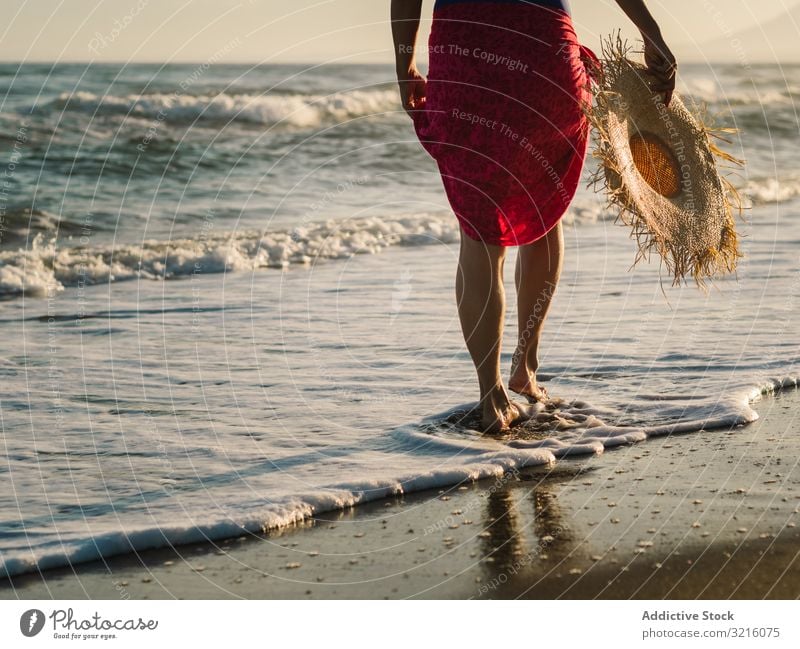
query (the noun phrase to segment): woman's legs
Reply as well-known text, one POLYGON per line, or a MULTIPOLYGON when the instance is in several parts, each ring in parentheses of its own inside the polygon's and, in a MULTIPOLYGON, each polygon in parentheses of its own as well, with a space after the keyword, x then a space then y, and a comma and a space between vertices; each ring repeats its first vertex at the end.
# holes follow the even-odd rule
POLYGON ((486 244, 472 239, 462 232, 459 265, 456 281, 456 294, 463 335, 478 374, 482 412, 482 424, 486 432, 497 433, 508 427, 511 422, 527 414, 527 409, 510 401, 500 375, 500 357, 505 306, 505 296, 503 284, 503 267, 505 256, 505 248, 486 244))
POLYGON ((546 396, 542 388, 537 385, 536 374, 538 367, 538 349, 542 328, 560 277, 563 253, 563 235, 560 221, 546 236, 530 244, 519 248, 515 277, 518 296, 518 322, 519 332, 518 345, 513 358, 509 389, 538 400, 546 396))

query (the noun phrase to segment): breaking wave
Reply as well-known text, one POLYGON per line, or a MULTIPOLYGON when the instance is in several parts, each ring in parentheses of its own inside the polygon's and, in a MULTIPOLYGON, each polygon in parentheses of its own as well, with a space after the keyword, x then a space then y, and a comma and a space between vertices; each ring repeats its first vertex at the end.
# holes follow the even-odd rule
POLYGON ((72 111, 90 113, 95 116, 112 115, 124 115, 161 121, 182 122, 207 121, 225 123, 235 121, 269 126, 278 125, 287 127, 310 128, 364 116, 399 111, 401 107, 395 90, 355 90, 329 95, 280 94, 229 94, 223 93, 206 95, 152 94, 119 96, 113 95, 100 95, 88 92, 63 93, 50 103, 44 105, 45 110, 72 111))

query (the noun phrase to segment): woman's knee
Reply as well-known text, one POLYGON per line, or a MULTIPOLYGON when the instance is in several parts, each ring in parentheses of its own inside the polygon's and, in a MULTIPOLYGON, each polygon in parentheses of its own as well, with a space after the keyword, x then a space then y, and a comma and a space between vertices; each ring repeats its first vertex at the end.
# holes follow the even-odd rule
POLYGON ((460 260, 462 264, 468 264, 472 267, 483 267, 501 269, 506 256, 507 248, 502 246, 497 246, 478 240, 472 238, 466 234, 462 230, 461 237, 460 260))

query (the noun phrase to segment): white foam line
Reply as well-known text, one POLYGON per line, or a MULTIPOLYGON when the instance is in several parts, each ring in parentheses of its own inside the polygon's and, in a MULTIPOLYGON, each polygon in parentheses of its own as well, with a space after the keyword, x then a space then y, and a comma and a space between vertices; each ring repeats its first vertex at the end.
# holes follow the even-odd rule
MULTIPOLYGON (((416 431, 419 425, 401 427, 391 432, 395 439, 432 455, 431 461, 441 467, 422 474, 411 475, 398 479, 376 479, 337 485, 313 494, 286 497, 284 501, 260 510, 256 508, 239 521, 223 520, 204 525, 169 526, 107 533, 71 542, 62 540, 59 544, 65 551, 54 552, 44 548, 26 552, 0 553, 0 577, 67 566, 132 552, 190 543, 216 541, 249 533, 255 534, 298 523, 318 515, 401 494, 450 486, 464 482, 502 476, 510 471, 532 466, 551 464, 558 458, 601 453, 607 448, 644 441, 648 438, 679 432, 694 432, 716 427, 727 427, 755 420, 758 415, 748 406, 747 410, 720 417, 645 428, 627 428, 623 426, 576 426, 576 430, 567 429, 568 439, 516 440, 506 444, 492 438, 462 439, 447 439, 416 431), (454 455, 467 461, 461 465, 441 468, 442 463, 452 459, 454 455)), ((794 375, 769 381, 750 391, 747 403, 765 394, 800 386, 800 376, 794 375)), ((428 425, 471 408, 472 404, 455 408, 423 420, 428 425)), ((581 404, 580 412, 592 410, 581 404)), ((569 416, 569 405, 562 415, 569 416)))

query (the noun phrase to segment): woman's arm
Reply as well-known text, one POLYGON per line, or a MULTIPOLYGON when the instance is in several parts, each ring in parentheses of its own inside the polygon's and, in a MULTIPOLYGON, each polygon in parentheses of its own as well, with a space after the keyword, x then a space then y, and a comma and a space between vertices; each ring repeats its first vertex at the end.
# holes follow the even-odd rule
POLYGON ((422 0, 391 0, 391 12, 392 30, 395 52, 397 77, 404 109, 409 112, 423 107, 425 99, 425 78, 417 71, 415 54, 416 46, 416 41, 421 13, 422 0))
POLYGON ((645 44, 645 61, 650 72, 655 78, 655 82, 650 86, 654 92, 663 92, 665 105, 669 105, 675 86, 677 66, 674 56, 664 41, 659 26, 647 8, 643 0, 616 0, 618 5, 639 29, 645 44))

